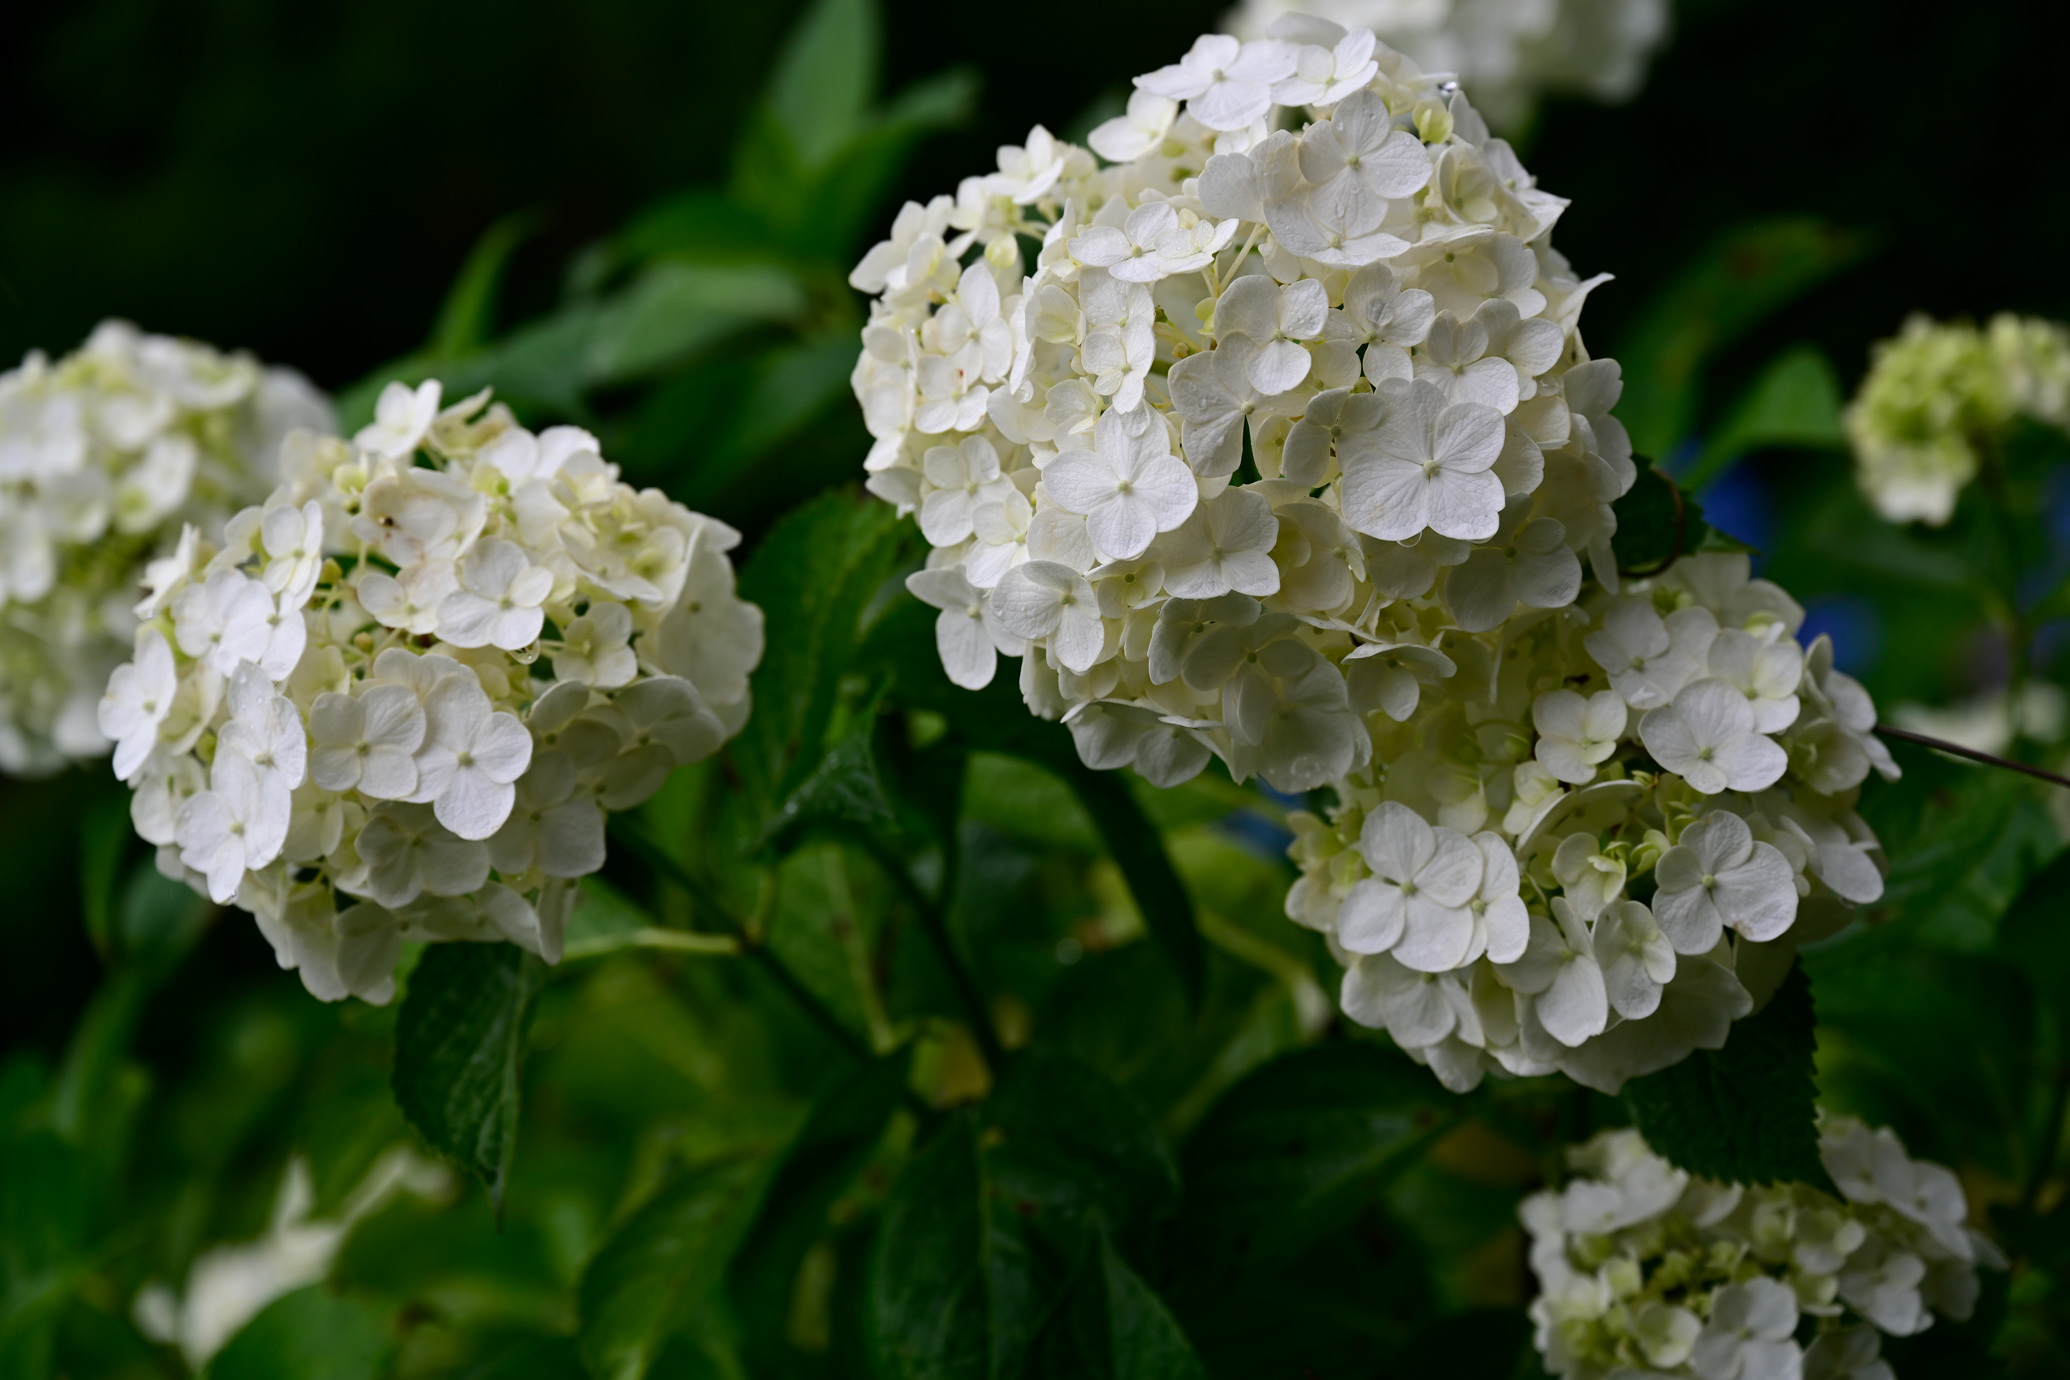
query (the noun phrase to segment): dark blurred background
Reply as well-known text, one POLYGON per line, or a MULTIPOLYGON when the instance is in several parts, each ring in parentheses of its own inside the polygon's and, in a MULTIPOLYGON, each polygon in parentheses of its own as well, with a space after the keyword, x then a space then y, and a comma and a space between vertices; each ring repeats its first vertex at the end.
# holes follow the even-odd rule
MULTIPOLYGON (((76 1, 12 6, 0 74, 0 358, 70 349, 107 314, 290 362, 334 390, 419 347, 469 251, 502 216, 534 211, 536 228, 510 259, 494 322, 503 329, 551 309, 583 250, 663 195, 728 178, 738 137, 800 4, 686 5, 617 0, 578 5, 486 0, 76 1)), ((1851 392, 1872 341, 1893 333, 1906 313, 2070 315, 2070 276, 2053 270, 2059 228, 2070 223, 2070 189, 2047 150, 2060 103, 2060 60, 2037 4, 1975 3, 1911 13, 1875 0, 1685 0, 1640 96, 1623 108, 1554 99, 1518 140, 1542 185, 1574 200, 1555 237, 1579 270, 1618 275, 1589 301, 1585 331, 1598 351, 1658 337, 1643 315, 1724 229, 1770 215, 1816 217, 1836 271, 1714 352, 1698 392, 1694 437, 1785 346, 1816 345, 1851 392)), ((973 117, 926 140, 868 224, 883 227, 900 198, 947 191, 1039 119, 1064 132, 1218 19, 1216 3, 1104 10, 1096 35, 1063 14, 890 0, 884 39, 885 94, 958 64, 979 77, 973 117)), ((1837 456, 1758 450, 1706 494, 1716 522, 1760 545, 1879 693, 1946 699, 1988 679, 1990 656, 1968 648, 1913 657, 1862 598, 1863 575, 1803 555, 1836 540, 1830 525, 1778 536, 1777 512, 1829 501, 1840 523, 1863 520, 1837 456)), ((99 776, 76 773, 46 793, 0 792, 8 858, 52 880, 10 905, 0 1039, 59 1046, 97 975, 96 959, 68 911, 81 813, 120 800, 99 776)), ((857 465, 867 439, 838 386, 822 410, 810 471, 766 482, 790 462, 781 448, 756 458, 746 486, 700 483, 698 433, 636 472, 747 526, 857 465)), ((254 973, 269 964, 248 926, 218 926, 208 943, 254 973)))

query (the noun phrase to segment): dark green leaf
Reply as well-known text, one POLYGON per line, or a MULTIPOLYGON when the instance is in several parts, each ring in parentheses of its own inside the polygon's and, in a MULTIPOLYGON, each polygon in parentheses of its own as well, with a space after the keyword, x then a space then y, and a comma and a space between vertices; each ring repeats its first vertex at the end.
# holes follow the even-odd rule
POLYGON ((966 1114, 955 1119, 906 1165, 885 1207, 870 1266, 866 1311, 866 1334, 874 1373, 888 1380, 985 1380, 998 1372, 998 1359, 1014 1355, 1040 1324, 1025 1317, 1036 1306, 1025 1251, 1010 1220, 1003 1231, 993 1231, 993 1205, 973 1120, 966 1114))
POLYGON ((1214 1105, 1189 1137, 1182 1151, 1185 1193, 1178 1224, 1187 1248, 1217 1259, 1281 1260, 1350 1218, 1362 1203, 1370 1202, 1441 1133, 1450 1127, 1460 1104, 1426 1071, 1386 1048, 1363 1042, 1338 1042, 1283 1056, 1246 1077, 1214 1105))
POLYGON ((1098 1211, 1115 1224, 1166 1215, 1177 1202, 1179 1175, 1160 1130, 1136 1101, 1102 1074, 1078 1061, 1037 1048, 1019 1052, 1007 1063, 995 1092, 983 1109, 987 1126, 986 1142, 1002 1177, 1072 1212, 1098 1211))
POLYGON ((1655 1151, 1688 1172, 1723 1182, 1752 1183, 1795 1181, 1824 1185, 1829 1181, 1818 1155, 1815 1076, 1816 1024, 1809 982, 1800 967, 1792 969, 1763 1010, 1733 1026, 1729 1040, 1720 1051, 1697 1050, 1676 1065, 1628 1083, 1624 1095, 1638 1128, 1655 1151))
POLYGON ((289 1293, 271 1303, 240 1330, 207 1367, 206 1380, 372 1380, 386 1373, 392 1341, 385 1317, 363 1301, 332 1294, 318 1284, 289 1293))
POLYGON ((1034 1380, 1205 1380, 1206 1369, 1162 1300, 1116 1251, 1106 1230, 1097 1230, 1071 1282, 1067 1296, 1036 1341, 1026 1373, 1034 1380))
POLYGON ((639 276, 595 315, 578 361, 577 376, 586 387, 615 385, 646 375, 747 326, 794 319, 806 309, 805 291, 792 274, 775 265, 733 264, 713 265, 662 261, 639 276))
POLYGON ((2070 850, 2059 851, 2052 862, 2032 875, 2000 923, 1998 950, 2021 967, 2035 987, 2064 1016, 2070 1016, 2070 850))
POLYGON ((1190 1003, 1198 1005, 1204 986, 1205 953, 1190 899, 1164 847, 1163 840, 1130 791, 1126 779, 1118 772, 1093 770, 1078 760, 1074 751, 1068 765, 1068 779, 1096 825, 1103 840, 1128 883, 1151 937, 1177 970, 1190 1003))
POLYGON ((756 1216, 769 1180, 767 1160, 743 1158, 682 1169, 630 1217, 597 1253, 583 1273, 580 1290, 581 1323, 578 1344, 589 1372, 598 1380, 640 1380, 673 1331, 693 1320, 719 1285, 756 1216))
POLYGON ((537 958, 512 945, 451 943, 430 945, 412 974, 397 1020, 393 1089, 403 1114, 431 1147, 483 1182, 499 1210, 515 1149, 520 1099, 520 1065, 534 1004, 545 971, 537 958))
POLYGON ((766 818, 795 787, 817 769, 824 753, 842 679, 848 671, 862 630, 862 616, 896 566, 911 532, 889 505, 850 489, 823 494, 790 513, 765 537, 741 571, 741 594, 761 607, 773 636, 752 681, 755 712, 730 750, 748 796, 766 818))
POLYGON ((1813 219, 1792 217, 1755 222, 1723 233, 1650 303, 1646 311, 1612 353, 1621 363, 1625 387, 1617 412, 1638 451, 1656 456, 1670 453, 1693 429, 1698 412, 1701 367, 1752 328, 1843 267, 1858 259, 1867 246, 1863 237, 1813 219))
POLYGON ((796 25, 770 85, 767 106, 800 162, 808 168, 817 167, 861 131, 875 93, 881 26, 876 7, 870 0, 819 0, 796 25))
POLYGON ((786 1340, 799 1272, 808 1252, 830 1232, 830 1210, 851 1188, 881 1140, 905 1095, 910 1065, 910 1049, 901 1049, 852 1076, 845 1076, 823 1094, 784 1157, 755 1224, 731 1271, 731 1296, 743 1326, 748 1360, 755 1373, 780 1374, 798 1355, 786 1340))
POLYGON ((1625 575, 1650 575, 1660 573, 1681 556, 1695 551, 1708 531, 1696 499, 1644 457, 1637 457, 1638 472, 1632 487, 1612 505, 1618 523, 1612 541, 1619 568, 1625 575))
POLYGON ((1864 816, 1876 831, 1892 864, 1883 895, 1871 912, 1879 919, 1909 927, 1918 938, 1943 948, 1974 952, 1989 948, 2001 917, 2034 872, 2060 847, 2061 835, 2041 797, 2050 789, 2018 774, 1951 759, 1908 744, 1891 745, 1905 773, 1897 783, 1881 785, 1865 802, 1864 816))
POLYGON ((1765 447, 1840 448, 1847 443, 1841 423, 1842 395, 1831 364, 1815 345, 1796 345, 1774 357, 1713 430, 1695 464, 1677 476, 1690 492, 1699 492, 1749 452, 1765 447))
POLYGON ((814 771, 785 800, 764 829, 763 841, 817 826, 854 829, 869 832, 893 827, 897 819, 879 772, 871 738, 867 732, 855 732, 828 751, 814 771))

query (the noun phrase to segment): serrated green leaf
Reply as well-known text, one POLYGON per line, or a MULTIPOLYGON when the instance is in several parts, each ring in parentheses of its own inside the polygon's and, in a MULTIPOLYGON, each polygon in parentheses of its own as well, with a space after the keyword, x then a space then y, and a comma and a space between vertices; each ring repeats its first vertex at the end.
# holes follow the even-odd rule
POLYGON ((1364 1042, 1337 1042, 1282 1056, 1237 1083, 1205 1115, 1182 1147, 1185 1190, 1178 1226, 1186 1249, 1216 1260, 1266 1261, 1286 1258, 1350 1218, 1362 1204, 1374 1200, 1458 1115, 1458 1099, 1444 1092, 1428 1072, 1389 1050, 1364 1042))
POLYGON ((1617 411, 1639 452, 1657 456, 1670 453, 1693 429, 1697 416, 1702 366, 1756 325, 1840 269, 1857 260, 1868 246, 1864 237, 1811 218, 1785 217, 1751 223, 1720 234, 1660 293, 1611 354, 1621 363, 1625 388, 1617 411))
POLYGON ((769 1181, 771 1165, 765 1158, 739 1158, 681 1170, 625 1221, 590 1262, 581 1279, 578 1345, 590 1374, 598 1380, 641 1380, 673 1331, 694 1319, 714 1293, 755 1219, 769 1181))
POLYGON ((1177 1204, 1179 1172, 1159 1128, 1135 1099, 1089 1065, 1038 1047, 1015 1053, 1001 1073, 998 1087, 982 1109, 987 1135, 1001 1177, 1045 1202, 1068 1205, 1073 1213, 1095 1212, 1114 1224, 1164 1216, 1177 1204))
POLYGON ((432 1148, 484 1183, 499 1213, 515 1148, 520 1102, 520 1069, 525 1041, 544 970, 537 958, 510 944, 448 943, 429 946, 412 974, 396 1023, 393 1091, 404 1116, 432 1148))
POLYGON ((729 750, 747 796, 765 820, 793 789, 820 766, 840 688, 862 634, 862 616, 896 566, 910 533, 890 506, 851 489, 825 493, 791 512, 770 531, 741 570, 741 596, 761 606, 772 633, 765 655, 752 680, 755 712, 729 750))
POLYGON ((320 1285, 311 1285, 280 1297, 251 1319, 206 1368, 205 1380, 372 1380, 386 1373, 393 1340, 384 1315, 365 1302, 331 1293, 320 1285))
POLYGON ((826 753, 815 770, 785 798, 765 827, 762 840, 766 843, 814 826, 851 829, 868 833, 893 827, 897 820, 879 771, 870 734, 857 731, 826 753))
POLYGON ((1205 1380, 1205 1367, 1163 1301, 1116 1250, 1105 1228, 1096 1230, 1065 1297, 1033 1346, 1026 1374, 1033 1380, 1205 1380))
POLYGON ((1703 519, 1703 511, 1697 500, 1644 456, 1636 457, 1637 473, 1632 487, 1612 505, 1618 523, 1611 542, 1620 571, 1629 576, 1658 574, 1683 555, 1696 551, 1710 531, 1703 519))
POLYGON ((1823 1185, 1829 1182, 1817 1151, 1816 1023, 1810 985, 1801 967, 1792 969, 1763 1010, 1735 1024, 1722 1050, 1696 1050, 1678 1064, 1627 1083, 1624 1096, 1639 1129, 1655 1152, 1689 1172, 1719 1181, 1752 1184, 1792 1181, 1823 1185))

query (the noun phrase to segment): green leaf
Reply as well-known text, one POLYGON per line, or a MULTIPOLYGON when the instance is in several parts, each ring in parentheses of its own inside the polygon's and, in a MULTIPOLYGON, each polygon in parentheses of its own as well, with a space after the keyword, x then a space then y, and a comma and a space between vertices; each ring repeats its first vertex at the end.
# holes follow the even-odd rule
POLYGON ((205 1380, 372 1380, 386 1373, 393 1342, 384 1316, 365 1302, 331 1293, 320 1285, 311 1285, 280 1297, 251 1319, 207 1367, 205 1380))
POLYGON ((741 570, 741 596, 760 606, 774 635, 752 681, 755 712, 729 750, 747 797, 766 818, 795 787, 817 770, 824 753, 837 698, 861 636, 863 615, 898 563, 912 532, 889 505, 851 489, 823 493, 789 514, 770 531, 741 570))
POLYGON ((1068 729, 1028 714, 1007 662, 986 688, 970 692, 952 684, 942 672, 933 634, 934 612, 909 596, 899 599, 872 632, 865 659, 889 669, 894 678, 893 696, 907 707, 923 707, 942 714, 966 747, 1016 755, 1045 768, 1072 787, 1127 880, 1152 938, 1180 976, 1189 1004, 1198 1005, 1204 986, 1204 949, 1190 899, 1171 864, 1162 839, 1117 772, 1096 772, 1082 764, 1068 729))
POLYGON ((1205 1380, 1206 1369, 1163 1301, 1115 1249, 1107 1231, 1097 1229, 1062 1304, 1035 1343, 1026 1374, 1036 1380, 1205 1380))
POLYGON ((732 1299, 744 1329, 750 1369, 757 1374, 780 1374, 798 1359, 787 1337, 799 1273, 809 1252, 832 1230, 830 1214, 870 1161, 905 1096, 910 1066, 909 1047, 876 1061, 854 1075, 841 1077, 818 1101, 786 1153, 751 1232, 734 1263, 730 1278, 732 1299))
POLYGON ((703 264, 663 261, 648 269, 614 297, 593 317, 576 372, 585 388, 621 384, 651 373, 748 326, 797 319, 808 305, 803 286, 785 269, 769 264, 703 264))
POLYGON ((494 334, 496 302, 503 273, 512 254, 537 228, 542 218, 536 211, 524 210, 507 215, 494 222, 471 250, 442 307, 425 350, 434 358, 459 358, 485 346, 494 334))
POLYGON ((591 1261, 581 1277, 578 1345, 590 1374, 600 1380, 640 1380, 673 1331, 694 1320, 714 1292, 754 1221, 769 1181, 770 1164, 762 1158, 738 1158, 681 1170, 624 1222, 591 1261))
POLYGON ((1791 971, 1764 1009, 1734 1025, 1722 1050, 1696 1050, 1680 1063, 1627 1084, 1624 1097, 1639 1129, 1655 1152, 1689 1172, 1723 1182, 1758 1184, 1790 1180, 1825 1186, 1829 1182, 1818 1154, 1815 1074, 1816 1024, 1809 982, 1800 966, 1791 971))
POLYGON ((1712 431, 1698 460, 1677 478, 1691 492, 1700 491, 1748 453, 1765 447, 1784 446, 1812 449, 1839 448, 1847 444, 1841 420, 1843 401, 1833 368, 1818 347, 1802 343, 1777 354, 1712 431))
POLYGON ((1710 530, 1703 520, 1701 504, 1643 455, 1635 459, 1638 471, 1632 487, 1612 505, 1618 523, 1611 542, 1621 572, 1631 576, 1659 574, 1681 556, 1695 551, 1710 530))
POLYGON ((1229 1090, 1206 1114, 1182 1148, 1185 1194, 1178 1221, 1185 1250, 1210 1259, 1251 1263, 1285 1259, 1350 1218, 1362 1204, 1373 1201, 1459 1114, 1459 1099, 1446 1093, 1428 1072, 1378 1044, 1339 1041, 1286 1055, 1260 1068, 1229 1090))
POLYGON ((876 7, 870 0, 819 0, 798 24, 773 76, 767 99, 769 109, 801 164, 809 168, 819 166, 862 130, 875 94, 882 29, 876 7))
MULTIPOLYGON (((1023 1373, 1029 1348, 1066 1301, 1106 1231, 1166 1211, 1176 1192, 1175 1170, 1154 1124, 1132 1100, 1089 1067, 1030 1049, 1011 1059, 991 1100, 947 1125, 906 1165, 887 1202, 869 1270, 866 1301, 867 1332, 877 1374, 902 1380, 947 1380, 1023 1373)), ((1120 1314, 1111 1316, 1106 1331, 1142 1356, 1170 1355, 1169 1337, 1144 1306, 1140 1292, 1124 1280, 1120 1314)))
POLYGON ((500 1214, 515 1148, 520 1102, 520 1065, 535 998, 544 978, 543 965, 531 954, 507 944, 446 943, 428 946, 413 973, 397 1019, 393 1091, 404 1116, 435 1150, 483 1182, 500 1214))
POLYGON ((2070 1015, 2070 925, 2064 922, 2070 911, 2070 850, 2063 850, 2046 866, 2032 875, 1999 924, 1998 948, 2002 954, 2019 964, 2035 987, 2063 1015, 2070 1015))
POLYGON ((1955 760, 1912 745, 1890 745, 1905 774, 1897 783, 1884 784, 1864 802, 1864 817, 1879 836, 1892 863, 1882 896, 1870 912, 1879 920, 1904 924, 1916 938, 1942 948, 1976 953, 1990 947, 2002 916, 2031 877, 2059 848, 2063 839, 2041 796, 2048 788, 2015 773, 1955 760))
POLYGON ((855 732, 828 751, 814 771, 784 801, 763 830, 764 843, 817 826, 844 827, 869 832, 893 828, 897 817, 886 793, 869 732, 855 732))
POLYGON ((1625 387, 1617 412, 1639 452, 1656 456, 1670 453, 1690 434, 1696 422, 1703 365, 1764 320, 1836 272, 1859 259, 1868 246, 1864 237, 1811 218, 1788 217, 1755 222, 1724 232, 1660 293, 1613 353, 1621 364, 1625 387))

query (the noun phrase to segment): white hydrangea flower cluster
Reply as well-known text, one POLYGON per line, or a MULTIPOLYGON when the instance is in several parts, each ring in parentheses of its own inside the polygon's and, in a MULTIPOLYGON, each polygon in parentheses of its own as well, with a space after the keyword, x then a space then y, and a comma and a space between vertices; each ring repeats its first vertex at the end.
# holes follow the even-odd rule
POLYGON ((1543 95, 1573 93, 1611 104, 1631 98, 1643 84, 1648 64, 1667 37, 1670 16, 1667 0, 1303 0, 1297 7, 1286 0, 1245 0, 1228 18, 1230 31, 1244 38, 1267 37, 1274 22, 1294 9, 1322 16, 1352 29, 1370 29, 1391 46, 1412 56, 1427 69, 1447 71, 1472 89, 1477 105, 1499 131, 1524 128, 1543 95))
POLYGON ((350 442, 298 432, 283 447, 281 487, 228 521, 218 550, 189 526, 175 554, 152 564, 132 661, 115 670, 99 709, 118 775, 134 787, 132 818, 168 873, 253 914, 278 956, 318 998, 388 1001, 403 941, 510 940, 555 963, 578 881, 605 861, 605 815, 645 801, 676 766, 705 758, 742 727, 749 711, 749 675, 763 652, 762 612, 737 597, 730 555, 740 534, 651 490, 634 491, 584 430, 558 426, 533 435, 483 393, 441 411, 439 383, 386 388, 375 420, 350 442))
POLYGON ((96 705, 110 670, 126 656, 136 624, 131 611, 146 560, 170 548, 185 522, 211 528, 273 487, 280 440, 295 427, 329 432, 334 426, 328 401, 298 374, 182 339, 145 334, 126 322, 107 321, 78 350, 54 364, 38 351, 0 378, 0 649, 0 770, 16 776, 46 776, 72 761, 105 755, 111 746, 96 724, 96 705))
POLYGON ((1892 1369, 1880 1359, 1880 1337, 1921 1333, 1939 1316, 1968 1319, 1978 1294, 1977 1266, 2006 1267, 1994 1244, 1966 1225, 1967 1205, 1957 1176, 1941 1165, 1911 1159, 1893 1132, 1828 1115, 1821 1122, 1820 1155, 1842 1198, 1803 1183, 1743 1187, 1694 1178, 1651 1151, 1636 1130, 1608 1131, 1567 1152, 1575 1177, 1560 1190, 1536 1193, 1520 1209, 1541 1293, 1531 1306, 1536 1345, 1554 1375, 1584 1378, 1648 1375, 1742 1380, 1891 1380, 1892 1369))
POLYGON ((1609 412, 1621 388, 1615 362, 1588 360, 1574 327, 1588 290, 1548 242, 1563 201, 1541 191, 1451 83, 1437 83, 1367 34, 1308 19, 1254 44, 1207 35, 1177 64, 1139 78, 1129 111, 1090 136, 1110 166, 1040 130, 950 197, 908 206, 850 279, 876 296, 853 383, 875 438, 868 487, 917 517, 934 550, 911 589, 940 610, 939 645, 950 678, 972 688, 989 682, 998 653, 1022 656, 1022 692, 1035 712, 1068 722, 1089 765, 1131 765, 1160 785, 1189 778, 1216 754, 1240 780, 1257 774, 1281 790, 1312 789, 1368 765, 1380 655, 1420 628, 1439 569, 1469 562, 1476 626, 1499 625, 1516 604, 1564 606, 1580 587, 1579 550, 1608 563, 1613 500, 1634 478, 1628 438, 1609 412))
POLYGON ((1829 934, 1882 892, 1881 852, 1853 805, 1870 770, 1896 776, 1865 689, 1833 666, 1830 639, 1797 642, 1803 610, 1772 582, 1751 578, 1745 554, 1710 552, 1682 558, 1661 575, 1557 609, 1527 611, 1486 630, 1472 611, 1477 569, 1526 565, 1524 541, 1479 551, 1448 573, 1445 601, 1410 601, 1391 644, 1360 662, 1353 689, 1375 740, 1374 764, 1339 783, 1328 819, 1297 812, 1292 854, 1303 873, 1288 895, 1288 915, 1325 933, 1347 967, 1341 997, 1347 1015, 1390 1036, 1455 1090, 1471 1089, 1491 1069, 1524 1076, 1559 1071, 1603 1092, 1725 1041, 1730 1025, 1768 997, 1800 944, 1829 934))
POLYGON ((1180 64, 1140 78, 1131 112, 1091 136, 1111 167, 1038 131, 950 198, 908 207, 851 280, 878 295, 853 380, 873 432, 870 489, 918 515, 934 552, 909 587, 939 610, 938 647, 953 681, 986 685, 1001 653, 1022 655, 1021 689, 1032 710, 1068 723, 1085 762, 1174 785, 1216 758, 1283 791, 1335 788, 1331 820, 1297 815, 1292 917, 1326 932, 1348 966, 1343 1004, 1465 1089, 1490 1070, 1567 1073, 1605 1090, 1709 1046, 1765 995, 1804 936, 1799 898, 1822 897, 1822 925, 1882 890, 1874 840, 1850 807, 1869 770, 1894 771, 1863 688, 1833 668, 1830 645, 1796 643, 1803 610, 1734 554, 1703 554, 1620 594, 1611 503, 1635 481, 1615 362, 1588 359, 1576 322, 1588 290, 1548 242, 1563 202, 1541 191, 1465 101, 1362 32, 1290 19, 1267 41, 1203 37, 1180 64), (1024 277, 1022 240, 1041 245, 1024 277))
POLYGON ((1940 324, 1920 314, 1909 317, 1898 337, 1875 345, 1869 370, 1843 418, 1855 454, 1857 484, 1882 516, 1893 522, 1919 521, 1938 526, 1950 519, 1961 491, 1979 472, 1985 454, 2001 442, 2018 416, 2070 431, 2070 329, 2044 320, 1999 314, 1982 330, 1966 322, 1940 324))

